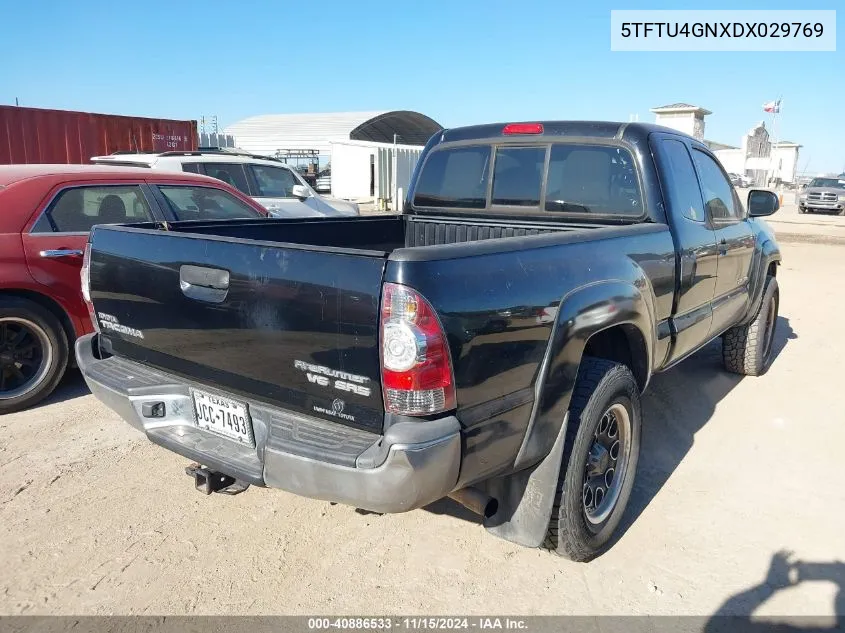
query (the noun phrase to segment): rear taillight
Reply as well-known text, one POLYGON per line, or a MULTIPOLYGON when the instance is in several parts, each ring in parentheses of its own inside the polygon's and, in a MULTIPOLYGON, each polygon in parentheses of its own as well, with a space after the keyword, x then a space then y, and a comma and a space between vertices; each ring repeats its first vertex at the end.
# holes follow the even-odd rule
POLYGON ((443 329, 434 311, 425 299, 417 292, 399 284, 387 283, 383 287, 381 314, 381 346, 382 384, 386 412, 407 415, 427 415, 454 409, 456 405, 455 389, 449 350, 443 329))
POLYGON ((90 257, 91 259, 90 242, 85 247, 82 266, 80 273, 82 295, 95 330, 99 332, 99 326, 96 317, 93 304, 91 300, 90 289, 90 257))

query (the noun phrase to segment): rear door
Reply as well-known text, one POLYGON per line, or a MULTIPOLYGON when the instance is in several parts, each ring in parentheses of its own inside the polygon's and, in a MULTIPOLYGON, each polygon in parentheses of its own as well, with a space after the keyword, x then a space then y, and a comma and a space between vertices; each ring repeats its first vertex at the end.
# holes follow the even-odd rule
POLYGON ((738 320, 747 308, 750 297, 749 286, 750 273, 755 247, 755 235, 748 222, 741 204, 729 180, 716 159, 699 149, 693 148, 693 157, 696 165, 707 214, 716 236, 718 251, 718 268, 713 303, 713 321, 710 336, 719 334, 738 320))
POLYGON ((194 228, 197 233, 187 234, 190 224, 175 224, 167 231, 114 227, 96 228, 91 235, 91 295, 100 323, 104 347, 113 353, 221 389, 247 400, 255 399, 293 411, 373 431, 381 431, 383 419, 379 355, 379 300, 386 253, 271 243, 225 236, 251 230, 245 223, 228 221, 194 228))
POLYGON ((78 305, 81 312, 85 312, 82 302, 80 283, 82 257, 92 226, 101 223, 145 222, 156 219, 155 206, 149 198, 145 186, 138 184, 97 182, 84 184, 68 183, 55 188, 21 234, 28 269, 36 281, 51 288, 51 293, 68 305, 78 305))
POLYGON ((671 362, 681 358, 702 344, 709 337, 712 325, 713 313, 712 302, 716 288, 718 265, 718 253, 715 231, 708 221, 689 146, 677 136, 664 134, 654 134, 649 138, 663 178, 661 183, 668 206, 672 229, 678 251, 678 287, 674 312, 676 339, 667 361, 671 362))

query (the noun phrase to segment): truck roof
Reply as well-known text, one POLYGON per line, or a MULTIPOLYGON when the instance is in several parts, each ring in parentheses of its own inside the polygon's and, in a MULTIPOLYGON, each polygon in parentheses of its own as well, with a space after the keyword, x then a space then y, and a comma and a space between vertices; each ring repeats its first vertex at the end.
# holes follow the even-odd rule
POLYGON ((443 130, 439 142, 448 142, 503 137, 505 125, 543 125, 543 134, 520 134, 518 138, 527 139, 545 136, 616 138, 631 141, 645 141, 650 133, 657 132, 669 133, 692 138, 681 132, 667 127, 649 123, 600 121, 551 121, 538 121, 504 122, 461 127, 443 130))

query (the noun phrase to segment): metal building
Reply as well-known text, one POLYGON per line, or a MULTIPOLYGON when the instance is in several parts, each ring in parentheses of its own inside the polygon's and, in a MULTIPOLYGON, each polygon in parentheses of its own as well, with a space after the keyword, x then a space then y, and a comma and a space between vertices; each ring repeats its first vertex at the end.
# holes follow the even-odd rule
POLYGON ((352 199, 372 198, 376 202, 394 200, 398 189, 405 189, 421 148, 433 134, 442 129, 441 125, 426 115, 412 111, 377 111, 365 112, 263 115, 248 118, 227 127, 225 133, 236 137, 238 148, 257 154, 272 155, 282 154, 291 150, 310 150, 320 154, 322 164, 331 163, 332 195, 352 199))

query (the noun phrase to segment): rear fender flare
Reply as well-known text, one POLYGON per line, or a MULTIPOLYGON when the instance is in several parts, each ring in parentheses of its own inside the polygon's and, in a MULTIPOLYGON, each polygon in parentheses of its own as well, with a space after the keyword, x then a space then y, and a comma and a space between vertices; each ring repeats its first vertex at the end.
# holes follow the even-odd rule
POLYGON ((648 381, 653 356, 655 321, 653 305, 649 293, 643 293, 637 285, 624 280, 609 280, 583 286, 569 294, 563 299, 535 387, 535 403, 522 445, 515 461, 515 470, 531 465, 549 453, 561 428, 575 384, 581 359, 589 338, 602 331, 618 326, 627 326, 636 330, 644 342, 646 358, 640 359, 639 366, 631 368, 635 375, 639 374, 641 388, 645 388, 648 381))
POLYGON ((554 330, 537 379, 534 409, 512 473, 483 482, 480 486, 499 502, 497 513, 484 521, 485 528, 494 535, 519 544, 531 547, 539 546, 545 536, 553 505, 558 477, 562 466, 564 441, 568 422, 568 409, 582 356, 588 340, 592 335, 612 327, 623 325, 636 328, 644 339, 646 352, 644 386, 647 381, 653 353, 655 322, 653 303, 637 284, 622 280, 609 280, 583 286, 565 296, 560 305, 554 330))

